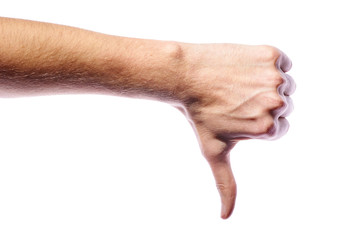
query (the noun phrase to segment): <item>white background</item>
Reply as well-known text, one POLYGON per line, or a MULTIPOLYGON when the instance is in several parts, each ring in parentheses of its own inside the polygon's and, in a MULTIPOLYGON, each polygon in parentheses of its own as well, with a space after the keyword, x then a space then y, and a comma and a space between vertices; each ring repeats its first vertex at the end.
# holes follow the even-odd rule
POLYGON ((121 36, 196 42, 227 42, 245 44, 267 44, 276 46, 286 52, 293 61, 292 75, 297 83, 297 90, 294 96, 295 110, 289 118, 291 128, 286 136, 275 142, 257 140, 243 141, 232 151, 232 163, 238 186, 238 197, 234 213, 229 220, 220 220, 220 202, 211 171, 200 153, 196 139, 186 119, 177 111, 166 104, 150 101, 91 95, 37 97, 0 100, 0 239, 242 239, 361 239, 361 158, 359 137, 361 133, 360 95, 361 41, 360 33, 361 16, 358 1, 285 1, 274 0, 230 1, 162 1, 158 0, 106 1, 8 1, 1 3, 0 15, 69 25, 121 36))

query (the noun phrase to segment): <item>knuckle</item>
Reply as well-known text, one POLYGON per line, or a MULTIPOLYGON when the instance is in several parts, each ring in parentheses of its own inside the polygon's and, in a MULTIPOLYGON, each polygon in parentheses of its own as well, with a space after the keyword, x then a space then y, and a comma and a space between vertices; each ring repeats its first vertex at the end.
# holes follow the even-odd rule
POLYGON ((274 86, 278 87, 280 85, 284 83, 284 79, 283 78, 279 72, 276 73, 272 75, 274 76, 271 77, 271 81, 274 85, 274 86))
POLYGON ((235 195, 236 191, 236 184, 237 183, 233 182, 229 184, 221 183, 217 183, 216 186, 218 191, 224 195, 229 196, 227 197, 231 197, 235 195))
POLYGON ((268 130, 266 133, 266 135, 268 139, 273 138, 277 135, 277 129, 276 124, 273 124, 268 130))
POLYGON ((275 98, 273 98, 273 101, 275 108, 280 108, 284 107, 286 103, 285 102, 279 95, 275 98))
POLYGON ((263 45, 262 47, 261 45, 261 50, 263 58, 266 61, 273 61, 277 60, 280 56, 281 55, 280 51, 276 48, 268 45, 263 45))
POLYGON ((274 128, 275 124, 273 118, 270 116, 262 118, 257 122, 256 133, 257 134, 262 134, 269 133, 274 128))
POLYGON ((266 75, 268 83, 273 87, 277 87, 284 83, 285 81, 283 77, 279 71, 276 68, 272 67, 272 69, 268 71, 267 75, 266 75))
POLYGON ((263 97, 262 101, 267 104, 265 105, 272 110, 273 109, 275 109, 283 107, 285 104, 285 102, 279 94, 277 93, 271 92, 273 93, 265 94, 263 97))
POLYGON ((284 78, 278 70, 273 66, 271 67, 270 67, 262 73, 262 75, 263 83, 268 86, 273 88, 277 88, 279 86, 285 83, 285 79, 284 78))
POLYGON ((226 184, 222 183, 217 183, 216 186, 219 192, 220 191, 221 192, 225 192, 228 188, 226 184))

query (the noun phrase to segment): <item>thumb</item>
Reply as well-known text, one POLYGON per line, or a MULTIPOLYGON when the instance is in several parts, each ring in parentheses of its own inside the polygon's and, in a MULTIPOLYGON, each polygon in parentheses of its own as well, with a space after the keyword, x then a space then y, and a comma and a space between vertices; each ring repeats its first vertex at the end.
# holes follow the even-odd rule
POLYGON ((235 204, 236 195, 237 189, 235 180, 232 171, 230 161, 230 149, 235 145, 228 144, 215 138, 201 141, 201 145, 203 154, 209 163, 215 179, 217 188, 219 192, 221 199, 222 206, 221 213, 221 218, 226 219, 232 214, 235 204))

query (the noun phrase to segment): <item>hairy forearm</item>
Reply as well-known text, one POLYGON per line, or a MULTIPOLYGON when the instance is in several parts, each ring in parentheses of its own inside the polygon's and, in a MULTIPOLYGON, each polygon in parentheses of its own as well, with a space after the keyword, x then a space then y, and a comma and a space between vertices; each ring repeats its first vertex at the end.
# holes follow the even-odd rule
POLYGON ((290 95, 295 91, 295 84, 291 76, 285 73, 290 70, 292 64, 288 57, 277 49, 269 46, 251 46, 232 44, 188 44, 162 41, 122 38, 58 25, 19 20, 0 18, 0 96, 20 96, 62 93, 95 93, 130 96, 155 99, 173 103, 185 114, 195 131, 203 154, 211 166, 222 201, 222 218, 228 218, 233 210, 236 194, 236 185, 230 165, 230 151, 238 140, 252 138, 275 139, 286 133, 289 125, 285 118, 293 109, 290 95))
POLYGON ((183 77, 185 65, 182 59, 182 50, 178 43, 161 41, 125 38, 107 35, 65 26, 16 19, 0 18, 0 96, 6 97, 66 93, 98 93, 152 98, 171 101, 176 101, 180 98, 175 93, 181 84, 183 77))

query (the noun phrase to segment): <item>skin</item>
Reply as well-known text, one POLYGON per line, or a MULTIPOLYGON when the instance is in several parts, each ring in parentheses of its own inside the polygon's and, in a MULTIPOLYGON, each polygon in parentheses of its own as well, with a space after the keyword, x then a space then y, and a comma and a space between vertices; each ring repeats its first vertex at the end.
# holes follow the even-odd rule
POLYGON ((252 46, 232 44, 196 44, 128 38, 107 35, 65 26, 16 19, 0 18, 0 97, 19 97, 35 95, 90 93, 151 99, 166 102, 177 108, 187 117, 197 136, 202 153, 209 163, 216 181, 222 204, 221 217, 225 219, 231 215, 235 204, 236 194, 236 183, 230 166, 230 152, 239 140, 255 138, 260 139, 277 139, 287 132, 289 125, 285 118, 293 109, 292 102, 289 96, 295 91, 295 82, 286 72, 290 70, 292 64, 286 55, 276 48, 269 46, 252 46))

